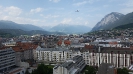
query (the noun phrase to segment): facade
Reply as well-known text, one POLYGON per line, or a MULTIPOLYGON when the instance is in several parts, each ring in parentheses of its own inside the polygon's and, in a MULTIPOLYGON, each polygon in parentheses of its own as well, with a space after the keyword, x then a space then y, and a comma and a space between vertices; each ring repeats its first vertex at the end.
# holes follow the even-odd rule
POLYGON ((49 62, 55 62, 55 63, 59 62, 63 62, 67 60, 68 59, 72 58, 72 54, 71 56, 72 52, 67 49, 59 48, 41 48, 36 50, 37 58, 38 61, 49 62))
POLYGON ((113 64, 114 67, 129 67, 132 63, 133 65, 133 49, 129 48, 117 48, 113 47, 115 48, 108 47, 100 48, 100 46, 98 50, 94 49, 93 50, 89 50, 89 55, 88 56, 89 60, 88 65, 97 66, 98 66, 102 63, 109 63, 113 64))
POLYGON ((11 48, 1 48, 0 51, 0 73, 6 72, 6 71, 10 69, 14 66, 16 65, 15 59, 16 59, 15 55, 15 51, 11 48))
POLYGON ((35 54, 36 49, 38 46, 39 45, 35 45, 30 43, 17 43, 17 46, 12 47, 15 52, 16 60, 17 64, 16 62, 17 67, 18 65, 19 67, 21 62, 26 62, 28 60, 36 60, 36 52, 35 54))
POLYGON ((82 57, 83 56, 77 56, 73 57, 73 59, 69 60, 68 60, 62 64, 59 65, 54 67, 53 70, 53 74, 79 74, 85 66, 86 65, 82 57))
POLYGON ((89 55, 89 51, 86 51, 82 53, 82 56, 86 64, 89 65, 90 63, 89 62, 90 60, 89 55))
POLYGON ((62 40, 58 41, 55 48, 37 48, 36 53, 37 58, 38 62, 42 62, 40 61, 45 62, 49 62, 50 63, 51 62, 58 63, 66 61, 68 59, 72 58, 72 54, 71 56, 72 52, 68 49, 70 49, 70 41, 68 40, 62 40))
POLYGON ((87 65, 96 66, 98 66, 99 67, 101 63, 109 63, 113 64, 114 67, 120 67, 118 68, 124 67, 128 67, 133 64, 133 48, 129 47, 98 47, 90 45, 86 46, 84 47, 86 48, 69 48, 71 49, 64 48, 60 47, 62 48, 41 48, 36 51, 38 61, 49 62, 59 63, 64 62, 69 59, 74 57, 75 56, 79 55, 83 57, 84 60, 87 65))
POLYGON ((16 42, 12 39, 7 42, 2 43, 3 46, 16 46, 16 42))

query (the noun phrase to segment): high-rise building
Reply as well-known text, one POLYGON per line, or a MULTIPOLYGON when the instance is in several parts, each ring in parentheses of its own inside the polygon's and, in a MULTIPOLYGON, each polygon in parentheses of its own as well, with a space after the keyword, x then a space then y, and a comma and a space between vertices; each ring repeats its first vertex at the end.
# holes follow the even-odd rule
POLYGON ((15 60, 15 51, 11 48, 1 48, 0 51, 0 73, 6 72, 7 71, 13 67, 13 65, 14 67, 16 63, 15 60))

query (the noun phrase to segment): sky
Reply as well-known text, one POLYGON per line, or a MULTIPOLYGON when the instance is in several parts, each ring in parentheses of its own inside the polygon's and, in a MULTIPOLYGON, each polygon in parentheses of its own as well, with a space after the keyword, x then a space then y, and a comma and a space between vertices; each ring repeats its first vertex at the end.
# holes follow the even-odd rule
POLYGON ((21 24, 30 24, 41 27, 52 27, 60 24, 73 25, 84 25, 88 26, 92 28, 106 15, 112 12, 118 12, 123 14, 127 14, 128 13, 133 12, 133 0, 0 0, 0 20, 7 20, 15 22, 21 24), (79 10, 79 12, 74 12, 77 10, 79 10))

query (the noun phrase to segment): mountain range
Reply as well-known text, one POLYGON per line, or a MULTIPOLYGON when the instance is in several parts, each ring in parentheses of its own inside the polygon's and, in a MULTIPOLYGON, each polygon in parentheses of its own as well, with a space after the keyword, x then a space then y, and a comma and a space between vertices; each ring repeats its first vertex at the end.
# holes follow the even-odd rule
POLYGON ((112 29, 118 26, 127 24, 132 23, 133 23, 133 12, 131 13, 126 14, 126 15, 116 12, 113 12, 107 15, 99 22, 93 27, 91 31, 103 30, 112 29))
POLYGON ((54 32, 58 31, 56 32, 62 32, 68 34, 82 34, 90 31, 92 29, 90 27, 83 25, 74 25, 64 24, 60 24, 58 25, 57 25, 53 27, 50 29, 49 30, 49 31, 54 32))
POLYGON ((92 29, 87 26, 76 25, 62 24, 57 25, 53 27, 43 26, 45 27, 40 27, 29 24, 20 24, 10 21, 0 20, 0 29, 20 29, 24 31, 28 31, 37 30, 43 31, 48 33, 49 32, 51 34, 55 34, 53 33, 58 34, 65 34, 63 33, 68 34, 74 34, 72 33, 80 34, 85 33, 91 30, 92 29))
POLYGON ((32 32, 33 29, 34 31, 35 32, 31 34, 37 33, 40 33, 45 32, 42 34, 56 34, 54 33, 59 34, 57 33, 62 34, 81 34, 86 33, 90 31, 104 30, 112 29, 119 26, 123 25, 128 24, 128 27, 130 23, 133 23, 133 12, 129 13, 125 15, 117 12, 113 12, 109 14, 108 14, 92 28, 92 30, 91 29, 90 27, 83 25, 76 25, 64 24, 60 24, 53 27, 52 28, 47 26, 48 27, 40 27, 29 24, 20 24, 10 21, 0 20, 0 29, 15 29, 32 32), (41 32, 36 32, 39 31, 41 32))
POLYGON ((36 30, 40 30, 44 31, 44 29, 40 28, 40 27, 28 24, 18 24, 14 22, 5 20, 0 20, 0 29, 20 29, 26 31, 36 30))

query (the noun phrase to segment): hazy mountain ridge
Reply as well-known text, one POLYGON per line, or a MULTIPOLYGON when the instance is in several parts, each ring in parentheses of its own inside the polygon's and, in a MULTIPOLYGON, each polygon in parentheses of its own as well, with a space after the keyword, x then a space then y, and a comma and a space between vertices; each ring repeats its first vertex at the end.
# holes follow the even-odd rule
POLYGON ((72 33, 80 34, 85 33, 91 30, 91 28, 87 26, 81 25, 72 25, 64 24, 60 24, 56 26, 55 26, 50 29, 50 31, 54 32, 54 31, 67 33, 68 34, 74 34, 72 33))
MULTIPOLYGON (((27 24, 18 24, 14 22, 10 21, 0 20, 0 36, 3 37, 7 37, 5 35, 13 36, 26 35, 42 34, 57 34, 60 35, 65 33, 57 32, 52 32, 46 31, 43 29, 39 27, 33 25, 27 24)), ((44 26, 43 28, 45 28, 44 26)))
POLYGON ((44 35, 49 34, 51 34, 49 32, 40 30, 36 30, 26 31, 19 29, 0 29, 0 37, 12 37, 22 35, 28 35, 41 34, 46 34, 44 35))
POLYGON ((0 29, 21 29, 26 31, 37 30, 45 30, 41 28, 40 27, 28 24, 18 24, 14 22, 10 21, 0 20, 0 29))
POLYGON ((99 22, 93 27, 92 31, 104 29, 109 29, 113 27, 111 27, 112 25, 113 24, 117 21, 124 17, 124 15, 120 13, 116 12, 113 12, 107 15, 99 22), (108 26, 111 25, 110 27, 108 26))
POLYGON ((0 29, 20 29, 26 31, 38 30, 42 31, 46 31, 46 30, 43 29, 47 29, 47 31, 47 32, 50 31, 49 33, 52 34, 64 34, 64 33, 69 34, 74 34, 72 33, 80 34, 85 33, 91 30, 92 29, 87 26, 81 25, 75 25, 61 24, 55 26, 51 28, 47 26, 46 27, 42 27, 42 28, 32 25, 28 24, 18 24, 14 22, 10 21, 0 20, 0 29), (61 33, 62 31, 63 33, 61 33))

